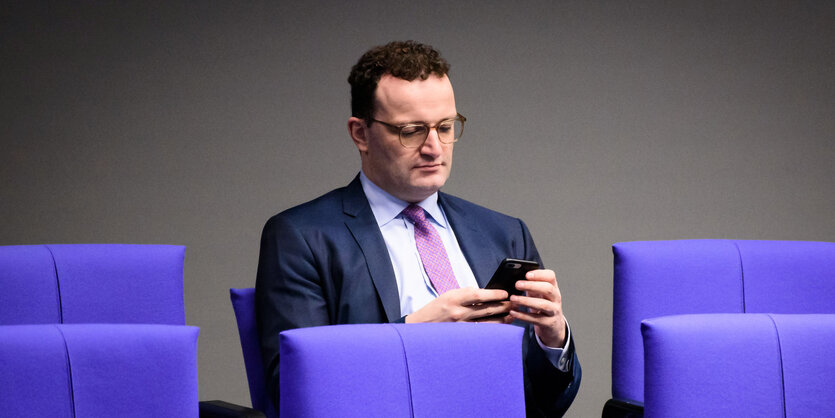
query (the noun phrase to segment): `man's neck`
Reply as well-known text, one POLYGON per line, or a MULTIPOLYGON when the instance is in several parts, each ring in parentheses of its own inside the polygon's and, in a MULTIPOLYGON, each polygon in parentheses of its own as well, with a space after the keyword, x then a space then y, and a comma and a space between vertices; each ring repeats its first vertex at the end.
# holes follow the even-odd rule
MULTIPOLYGON (((383 225, 395 217, 407 206, 411 203, 398 198, 389 193, 380 187, 370 179, 361 170, 360 179, 364 192, 379 225, 383 225)), ((425 199, 415 203, 426 210, 435 218, 440 216, 440 210, 438 204, 438 192, 435 192, 425 199)))

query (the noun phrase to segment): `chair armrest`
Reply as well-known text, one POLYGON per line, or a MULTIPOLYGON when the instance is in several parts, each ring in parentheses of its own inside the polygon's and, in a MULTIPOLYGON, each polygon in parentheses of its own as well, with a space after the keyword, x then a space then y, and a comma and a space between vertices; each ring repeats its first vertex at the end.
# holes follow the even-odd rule
POLYGON ((266 416, 261 411, 219 400, 213 400, 209 401, 201 401, 199 404, 199 414, 200 418, 229 418, 233 417, 250 418, 263 418, 266 416))

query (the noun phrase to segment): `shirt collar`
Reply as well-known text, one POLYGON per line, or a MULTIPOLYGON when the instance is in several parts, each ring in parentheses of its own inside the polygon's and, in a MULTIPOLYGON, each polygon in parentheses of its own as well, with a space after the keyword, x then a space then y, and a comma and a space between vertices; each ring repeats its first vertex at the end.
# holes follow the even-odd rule
MULTIPOLYGON (((360 174, 360 180, 365 194, 379 227, 382 227, 398 217, 402 211, 410 204, 393 196, 375 184, 361 171, 360 174)), ((416 204, 425 210, 437 224, 444 228, 447 227, 446 220, 438 203, 438 193, 436 192, 416 204)))

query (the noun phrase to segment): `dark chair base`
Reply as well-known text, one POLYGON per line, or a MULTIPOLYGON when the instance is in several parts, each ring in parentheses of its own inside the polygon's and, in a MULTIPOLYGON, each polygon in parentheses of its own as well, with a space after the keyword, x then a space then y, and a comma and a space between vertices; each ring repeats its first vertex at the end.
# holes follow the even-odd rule
POLYGON ((604 406, 602 414, 602 418, 643 418, 644 412, 643 405, 614 399, 609 399, 604 406))
POLYGON ((247 418, 265 418, 265 415, 261 411, 218 400, 214 400, 210 401, 203 401, 199 403, 199 414, 200 418, 230 418, 234 417, 247 418))

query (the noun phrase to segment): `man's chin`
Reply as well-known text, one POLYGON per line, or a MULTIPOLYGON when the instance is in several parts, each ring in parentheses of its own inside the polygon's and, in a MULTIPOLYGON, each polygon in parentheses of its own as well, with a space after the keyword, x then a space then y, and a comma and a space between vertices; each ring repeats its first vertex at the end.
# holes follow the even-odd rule
POLYGON ((423 200, 427 198, 431 195, 439 191, 443 185, 432 185, 416 186, 412 188, 412 194, 415 201, 419 201, 423 200))
POLYGON ((444 183, 445 182, 427 182, 414 182, 408 186, 408 199, 405 199, 413 203, 421 201, 425 199, 434 193, 440 190, 444 183))
POLYGON ((415 179, 412 182, 413 187, 428 190, 432 188, 433 192, 439 190, 445 183, 449 175, 445 172, 439 172, 429 175, 425 175, 415 179))

